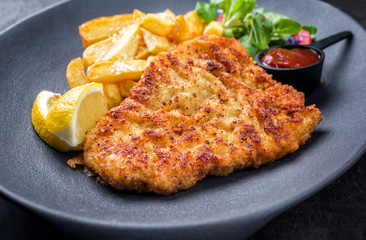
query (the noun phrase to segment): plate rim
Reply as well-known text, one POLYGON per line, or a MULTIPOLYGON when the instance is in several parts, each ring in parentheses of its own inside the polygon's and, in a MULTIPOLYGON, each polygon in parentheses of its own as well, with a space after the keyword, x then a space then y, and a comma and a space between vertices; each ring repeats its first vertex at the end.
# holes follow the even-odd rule
MULTIPOLYGON (((222 224, 224 221, 229 223, 233 221, 242 221, 248 218, 248 213, 243 214, 229 215, 224 219, 222 217, 218 218, 212 218, 204 221, 196 220, 191 220, 190 224, 164 224, 160 223, 156 224, 145 223, 133 224, 129 225, 125 223, 118 224, 118 222, 114 222, 97 219, 92 219, 84 217, 79 217, 74 215, 50 208, 29 200, 17 194, 6 188, 0 183, 0 194, 4 197, 18 204, 22 207, 29 209, 36 213, 46 217, 55 217, 59 218, 63 221, 68 221, 86 225, 91 225, 104 228, 117 228, 121 230, 126 229, 138 229, 161 230, 174 227, 182 229, 205 225, 206 226, 213 226, 217 224, 222 224)), ((342 166, 339 171, 335 171, 325 177, 323 181, 319 182, 300 194, 291 199, 290 204, 285 201, 280 201, 272 205, 261 208, 261 212, 270 212, 266 220, 263 224, 264 225, 269 221, 280 213, 287 209, 288 209, 322 189, 344 173, 355 164, 366 151, 366 140, 355 152, 353 156, 346 161, 344 161, 342 166)), ((70 0, 62 0, 38 11, 5 28, 4 30, 0 31, 0 40, 9 32, 17 28, 31 19, 51 10, 55 9, 66 3, 71 2, 70 0)), ((355 19, 346 13, 330 4, 325 2, 320 2, 337 10, 348 17, 361 28, 364 28, 355 19)), ((258 210, 249 213, 249 215, 258 215, 258 210)), ((309 1, 317 2, 318 1, 310 0, 309 1)))

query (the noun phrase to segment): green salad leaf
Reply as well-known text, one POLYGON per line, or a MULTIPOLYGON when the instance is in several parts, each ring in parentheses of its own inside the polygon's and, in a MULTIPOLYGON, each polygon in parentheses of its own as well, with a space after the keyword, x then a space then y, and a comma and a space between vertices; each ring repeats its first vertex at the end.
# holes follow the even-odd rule
POLYGON ((254 56, 257 52, 257 48, 252 44, 251 37, 250 35, 244 35, 238 39, 241 43, 246 49, 247 53, 251 56, 254 56))
POLYGON ((198 16, 204 20, 207 24, 216 20, 219 12, 223 11, 223 16, 222 23, 224 27, 224 31, 223 36, 225 37, 238 39, 252 57, 259 51, 267 48, 271 46, 285 44, 289 36, 296 34, 302 30, 300 29, 305 29, 309 31, 313 39, 316 32, 316 27, 311 25, 305 25, 303 26, 298 22, 282 14, 271 12, 267 12, 265 8, 256 8, 256 0, 212 0, 208 3, 197 2, 196 9, 198 16))
POLYGON ((293 35, 291 34, 296 34, 302 29, 302 25, 299 23, 291 19, 287 18, 281 18, 275 26, 275 33, 293 35))
POLYGON ((243 19, 247 14, 251 13, 254 8, 256 5, 256 1, 254 0, 235 0, 229 1, 231 0, 226 0, 225 2, 225 7, 227 7, 227 5, 230 5, 229 10, 226 15, 224 10, 223 8, 224 13, 224 17, 223 22, 224 27, 228 27, 232 23, 235 21, 239 21, 243 19))
POLYGON ((266 11, 264 8, 261 13, 274 25, 278 24, 278 22, 282 19, 289 19, 288 17, 282 14, 277 13, 273 12, 266 12, 266 11))
POLYGON ((198 16, 206 22, 206 24, 210 23, 212 21, 216 20, 217 16, 217 4, 216 6, 208 3, 198 2, 196 4, 195 10, 196 9, 198 16))
POLYGON ((265 18, 263 14, 257 13, 255 13, 251 19, 249 26, 251 27, 251 33, 252 31, 251 38, 251 42, 256 48, 261 49, 265 49, 269 47, 268 44, 270 43, 273 30, 272 23, 265 18))

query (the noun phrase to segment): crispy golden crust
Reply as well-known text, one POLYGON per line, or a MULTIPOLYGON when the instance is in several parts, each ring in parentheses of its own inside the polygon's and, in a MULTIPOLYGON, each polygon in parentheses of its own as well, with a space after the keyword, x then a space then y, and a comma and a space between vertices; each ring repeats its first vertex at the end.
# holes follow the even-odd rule
POLYGON ((142 79, 132 90, 129 97, 102 117, 86 136, 84 162, 87 167, 99 174, 101 178, 115 188, 143 192, 153 192, 166 195, 191 187, 207 175, 225 176, 236 170, 251 166, 258 167, 262 164, 274 161, 298 149, 309 137, 314 128, 322 119, 320 111, 314 106, 304 107, 304 94, 296 91, 293 87, 277 83, 265 71, 255 64, 237 40, 229 39, 209 35, 180 44, 169 52, 159 53, 145 70, 142 79))

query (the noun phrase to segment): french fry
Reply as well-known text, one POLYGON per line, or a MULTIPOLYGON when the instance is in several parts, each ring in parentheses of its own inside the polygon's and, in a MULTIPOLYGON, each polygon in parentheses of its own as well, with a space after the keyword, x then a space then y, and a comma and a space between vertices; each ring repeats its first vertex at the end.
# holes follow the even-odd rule
POLYGON ((176 17, 176 26, 170 35, 173 39, 174 41, 178 43, 194 38, 197 34, 192 33, 188 24, 185 20, 183 16, 184 15, 180 15, 176 17))
POLYGON ((84 68, 83 63, 80 57, 73 59, 69 62, 66 72, 66 77, 68 82, 70 86, 70 88, 73 88, 87 83, 87 80, 84 68))
POLYGON ((148 47, 140 45, 137 50, 135 57, 137 59, 145 59, 151 55, 151 54, 147 48, 148 47))
POLYGON ((126 27, 130 25, 135 23, 135 21, 132 14, 123 14, 107 17, 100 17, 89 21, 79 26, 79 33, 81 37, 84 47, 85 48, 96 42, 100 41, 107 38, 113 34, 117 33, 126 27))
POLYGON ((110 83, 114 83, 128 79, 135 80, 139 80, 145 67, 146 60, 119 60, 115 61, 109 60, 104 60, 106 61, 101 61, 94 64, 88 68, 87 74, 87 78, 88 82, 110 83))
POLYGON ((216 34, 218 36, 222 36, 224 30, 223 27, 222 23, 217 21, 211 21, 204 29, 203 34, 216 34))
POLYGON ((119 85, 120 95, 121 93, 122 98, 125 98, 129 96, 130 90, 138 83, 132 80, 125 80, 119 83, 119 85))
POLYGON ((223 27, 221 23, 213 21, 205 27, 204 21, 199 18, 195 10, 187 12, 184 16, 180 15, 176 16, 171 10, 167 9, 163 12, 157 13, 145 13, 136 9, 130 14, 124 14, 107 17, 102 17, 91 20, 83 24, 79 28, 79 32, 85 48, 83 55, 83 59, 79 58, 71 60, 68 66, 66 75, 71 88, 89 82, 98 82, 104 84, 104 90, 105 100, 109 109, 120 104, 122 98, 128 97, 131 88, 137 84, 136 82, 140 79, 144 69, 148 66, 156 54, 169 49, 176 44, 191 39, 204 33, 212 33, 221 36, 223 32, 223 27), (84 67, 88 69, 85 75, 84 67))
POLYGON ((186 21, 188 24, 191 32, 194 32, 198 34, 202 34, 204 27, 205 23, 204 22, 198 15, 196 11, 197 10, 193 10, 188 12, 184 15, 185 22, 186 21))
POLYGON ((111 48, 113 45, 113 38, 109 38, 95 43, 86 48, 83 53, 83 59, 84 67, 87 68, 96 62, 102 59, 111 48))
POLYGON ((133 17, 136 22, 136 23, 140 23, 141 21, 146 15, 145 13, 139 10, 135 9, 133 11, 133 17))
POLYGON ((142 28, 142 35, 147 47, 148 51, 153 54, 156 54, 162 51, 164 51, 170 47, 170 45, 166 37, 157 35, 142 28))
POLYGON ((170 9, 169 9, 166 9, 163 13, 167 15, 174 24, 176 16, 170 9))
POLYGON ((145 66, 145 68, 150 65, 150 63, 154 58, 154 56, 149 56, 146 61, 145 66))
POLYGON ((174 22, 172 22, 170 18, 167 14, 163 13, 149 13, 140 21, 140 26, 149 31, 153 33, 158 35, 165 36, 167 35, 173 30, 174 26, 174 22))
POLYGON ((105 100, 107 104, 108 109, 110 109, 113 107, 117 106, 121 103, 122 99, 119 89, 119 84, 115 83, 104 83, 103 86, 103 88, 105 100))
POLYGON ((102 59, 103 60, 116 59, 114 60, 120 59, 124 60, 131 59, 135 56, 141 37, 141 30, 138 24, 134 24, 125 28, 125 29, 121 34, 121 36, 116 38, 114 41, 113 45, 110 49, 105 55, 102 59))

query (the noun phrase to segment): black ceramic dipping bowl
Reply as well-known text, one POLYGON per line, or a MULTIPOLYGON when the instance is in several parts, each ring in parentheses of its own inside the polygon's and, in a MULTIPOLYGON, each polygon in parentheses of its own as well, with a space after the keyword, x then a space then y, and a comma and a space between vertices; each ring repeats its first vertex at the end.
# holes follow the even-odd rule
POLYGON ((273 78, 274 79, 283 83, 291 85, 296 88, 296 89, 305 93, 309 93, 320 85, 320 83, 325 55, 325 53, 321 50, 345 38, 353 36, 350 31, 344 31, 308 45, 287 45, 277 46, 267 49, 263 50, 256 54, 255 59, 256 63, 267 71, 267 73, 272 74, 273 78), (279 68, 271 67, 262 63, 261 59, 269 50, 275 48, 283 48, 287 49, 298 48, 308 49, 316 52, 319 56, 319 61, 307 66, 295 68, 279 68))

